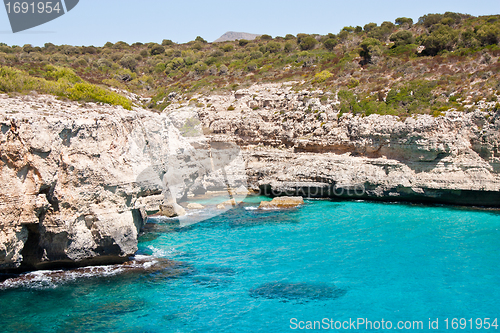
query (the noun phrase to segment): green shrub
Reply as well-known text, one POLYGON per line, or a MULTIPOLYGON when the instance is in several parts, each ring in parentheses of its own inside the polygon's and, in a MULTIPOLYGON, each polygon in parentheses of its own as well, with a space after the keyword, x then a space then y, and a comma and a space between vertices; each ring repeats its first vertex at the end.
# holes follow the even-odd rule
POLYGON ((210 55, 210 57, 220 57, 224 55, 224 53, 221 49, 217 49, 213 51, 210 55))
POLYGON ((176 70, 180 68, 184 67, 185 63, 183 58, 179 57, 177 57, 173 59, 167 64, 173 69, 176 70))
POLYGON ((224 52, 230 52, 234 50, 234 46, 231 44, 225 44, 220 47, 224 52))
POLYGON ((120 61, 120 65, 124 67, 125 68, 129 69, 134 72, 138 63, 134 56, 129 54, 122 57, 122 58, 120 61))
POLYGON ((282 46, 280 43, 271 41, 271 42, 268 43, 265 48, 267 52, 273 53, 277 53, 281 51, 282 47, 282 46))
POLYGON ((112 66, 112 62, 105 58, 102 58, 98 60, 97 63, 96 62, 98 68, 102 68, 106 67, 111 68, 112 66))
POLYGON ((34 49, 31 44, 25 44, 23 47, 23 52, 30 54, 28 53, 33 52, 34 49))
POLYGON ((372 22, 373 23, 369 23, 364 26, 364 30, 365 32, 369 32, 376 28, 378 26, 377 24, 372 22))
POLYGON ((51 81, 36 77, 29 76, 27 73, 10 67, 0 66, 0 91, 5 92, 18 92, 23 93, 31 91, 35 91, 60 96, 64 96, 70 99, 97 102, 101 102, 113 105, 120 105, 127 109, 131 110, 131 103, 127 98, 92 84, 85 82, 75 74, 72 70, 65 68, 59 68, 52 66, 47 66, 46 78, 47 77, 58 81, 51 81))
POLYGON ((203 49, 203 45, 199 42, 196 42, 190 47, 195 50, 199 50, 203 49))
POLYGON ((112 46, 114 49, 118 49, 122 50, 123 49, 127 49, 129 48, 129 44, 125 42, 121 41, 119 41, 112 46))
POLYGON ((413 35, 410 31, 398 31, 390 36, 390 41, 395 43, 393 47, 397 47, 415 43, 415 39, 413 35))
POLYGON ((168 66, 164 63, 159 63, 155 65, 154 70, 155 73, 160 73, 165 71, 167 67, 168 66))
POLYGON ((299 33, 296 38, 297 40, 296 39, 297 44, 299 44, 306 38, 311 36, 308 34, 303 33, 299 33))
POLYGON ((333 76, 333 74, 327 70, 325 70, 321 72, 316 74, 314 77, 313 82, 320 83, 324 82, 329 78, 333 76))
POLYGON ((120 105, 126 109, 131 110, 131 102, 126 98, 122 96, 99 87, 88 83, 76 83, 74 86, 68 89, 68 98, 75 100, 92 101, 100 102, 109 104, 114 105, 120 105))
POLYGON ((255 51, 255 52, 250 53, 250 58, 254 60, 263 57, 263 53, 259 51, 255 51))
POLYGON ((446 25, 438 24, 433 27, 432 33, 428 36, 424 37, 421 44, 425 47, 424 53, 428 55, 435 55, 444 50, 451 51, 458 38, 458 32, 452 28, 446 25))
POLYGON ((249 42, 248 40, 244 39, 240 39, 238 42, 239 46, 243 46, 242 47, 247 45, 249 42))
POLYGON ((476 34, 478 39, 481 43, 484 46, 497 44, 500 40, 500 27, 497 25, 490 24, 486 24, 477 28, 476 34))
POLYGON ((358 80, 354 79, 351 78, 348 83, 347 86, 350 89, 354 88, 358 86, 359 86, 360 82, 358 80))
POLYGON ((196 72, 198 74, 202 74, 206 72, 208 68, 208 66, 202 61, 200 61, 196 63, 193 68, 196 72))
POLYGON ((372 38, 365 38, 360 45, 361 49, 359 53, 361 55, 360 56, 364 58, 366 62, 370 62, 373 55, 374 51, 375 48, 381 46, 381 44, 379 40, 372 38))
POLYGON ((45 78, 57 81, 62 81, 67 82, 72 84, 82 82, 82 79, 74 73, 74 71, 68 68, 62 67, 58 67, 50 65, 49 65, 45 67, 46 74, 45 72, 45 78))
POLYGON ((195 40, 196 42, 207 43, 207 41, 200 36, 197 36, 195 40))
POLYGON ((159 55, 165 53, 165 48, 162 46, 158 44, 156 44, 152 46, 150 50, 150 54, 153 56, 155 55, 159 55))
POLYGON ((418 45, 414 44, 407 44, 409 45, 405 45, 396 47, 392 47, 387 54, 391 55, 392 56, 399 56, 403 55, 409 57, 416 57, 417 55, 417 51, 418 45))
POLYGON ((350 33, 344 30, 343 30, 339 32, 338 36, 339 40, 343 41, 347 40, 348 36, 349 38, 350 33))
POLYGON ((323 43, 324 46, 327 50, 332 51, 338 43, 338 40, 335 38, 327 38, 323 43))
POLYGON ((294 44, 293 43, 288 41, 284 45, 284 50, 287 54, 288 53, 292 52, 295 48, 294 44))
POLYGON ((436 24, 440 23, 443 18, 443 15, 441 14, 428 14, 419 18, 418 23, 419 24, 423 25, 428 28, 436 24))
POLYGON ((467 29, 460 34, 460 37, 458 46, 462 48, 477 48, 480 44, 480 42, 478 41, 476 33, 472 30, 471 29, 467 29))
POLYGON ((77 66, 87 66, 88 64, 88 62, 83 58, 79 58, 75 61, 74 65, 77 66))
POLYGON ((366 35, 370 38, 378 39, 380 41, 384 42, 392 32, 393 31, 395 26, 391 23, 393 22, 384 21, 381 26, 377 27, 375 27, 370 31, 366 35))
POLYGON ((90 47, 82 47, 82 54, 95 54, 97 53, 97 49, 93 46, 88 46, 90 47))
POLYGON ((265 34, 264 34, 260 36, 260 40, 272 40, 272 36, 265 34))
POLYGON ((217 59, 214 57, 210 57, 206 59, 205 60, 204 62, 209 66, 217 62, 217 59))
POLYGON ((257 64, 253 62, 251 62, 247 64, 247 70, 250 71, 255 71, 257 68, 257 64))
POLYGON ((404 26, 406 25, 409 29, 413 24, 413 19, 405 17, 400 17, 395 20, 395 24, 399 26, 404 26))
POLYGON ((308 37, 303 38, 299 44, 300 49, 304 51, 305 50, 310 50, 314 49, 314 48, 318 42, 315 38, 311 36, 306 36, 308 37))
POLYGON ((165 39, 162 41, 162 45, 165 46, 171 46, 175 44, 172 40, 166 39, 165 39))

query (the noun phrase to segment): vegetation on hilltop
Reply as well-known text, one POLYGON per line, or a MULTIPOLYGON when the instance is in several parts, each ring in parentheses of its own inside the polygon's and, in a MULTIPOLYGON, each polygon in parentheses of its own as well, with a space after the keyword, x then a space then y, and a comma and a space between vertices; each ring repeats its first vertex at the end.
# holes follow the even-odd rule
POLYGON ((330 33, 326 35, 302 34, 274 38, 265 34, 253 41, 243 40, 231 42, 209 43, 201 37, 184 44, 176 44, 169 40, 159 43, 106 43, 103 47, 59 45, 48 43, 43 47, 0 45, 0 92, 26 92, 32 90, 53 94, 77 100, 98 101, 130 107, 105 87, 111 87, 149 98, 143 106, 161 110, 170 103, 168 96, 171 92, 183 93, 189 100, 193 94, 225 90, 233 90, 259 82, 297 81, 296 89, 319 89, 336 93, 341 102, 338 107, 341 112, 392 114, 405 116, 416 113, 438 114, 449 109, 466 110, 466 106, 487 102, 496 102, 500 91, 500 15, 476 17, 448 12, 443 14, 430 14, 422 16, 417 22, 405 17, 397 18, 395 22, 369 23, 363 26, 345 27, 337 34, 330 33))

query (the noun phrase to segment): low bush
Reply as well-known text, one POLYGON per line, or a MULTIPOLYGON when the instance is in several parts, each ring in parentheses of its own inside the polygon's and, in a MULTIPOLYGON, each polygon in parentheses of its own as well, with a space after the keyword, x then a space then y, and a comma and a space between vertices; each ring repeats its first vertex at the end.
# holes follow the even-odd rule
POLYGON ((325 70, 321 72, 316 74, 314 77, 313 82, 320 83, 324 82, 329 78, 333 76, 333 74, 327 70, 325 70))
POLYGON ((77 101, 100 102, 115 105, 120 105, 130 110, 132 105, 128 99, 118 94, 92 84, 85 82, 69 69, 50 66, 46 68, 47 72, 46 77, 53 80, 47 80, 43 78, 33 77, 22 71, 8 67, 0 66, 0 92, 13 92, 26 93, 32 91, 36 91, 40 93, 45 93, 68 98, 77 101))

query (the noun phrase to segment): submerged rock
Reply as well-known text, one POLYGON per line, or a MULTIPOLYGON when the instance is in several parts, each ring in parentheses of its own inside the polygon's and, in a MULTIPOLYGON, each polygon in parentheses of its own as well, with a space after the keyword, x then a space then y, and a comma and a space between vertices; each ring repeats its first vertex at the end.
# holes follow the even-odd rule
POLYGON ((289 208, 293 208, 305 203, 302 197, 278 197, 276 198, 275 198, 271 201, 262 201, 259 206, 259 209, 274 209, 289 208))
POLYGON ((342 296, 347 292, 344 290, 339 288, 321 284, 299 283, 272 282, 270 283, 266 283, 254 289, 250 289, 250 296, 257 298, 279 299, 287 301, 292 300, 323 300, 334 299, 342 296))

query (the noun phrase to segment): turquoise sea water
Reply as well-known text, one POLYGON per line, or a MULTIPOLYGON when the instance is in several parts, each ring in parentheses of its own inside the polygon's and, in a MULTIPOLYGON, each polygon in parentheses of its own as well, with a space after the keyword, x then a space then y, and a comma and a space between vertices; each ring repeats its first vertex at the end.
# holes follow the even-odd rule
MULTIPOLYGON (((140 253, 182 262, 176 274, 161 272, 78 279, 50 286, 34 284, 30 286, 0 291, 0 332, 289 332, 294 325, 290 322, 333 320, 346 321, 365 318, 373 322, 383 320, 396 324, 400 321, 422 321, 427 332, 429 319, 439 320, 438 332, 457 331, 451 329, 451 319, 458 318, 474 319, 495 318, 500 317, 500 214, 496 212, 445 207, 357 202, 308 201, 301 208, 285 211, 260 211, 254 209, 261 198, 249 198, 245 205, 201 223, 182 228, 160 223, 150 226, 140 242, 140 253), (449 330, 444 325, 447 317, 450 324, 449 330)), ((380 332, 403 332, 395 328, 372 330, 380 332)), ((475 332, 479 330, 467 327, 459 332, 475 332)), ((362 325, 358 331, 371 331, 362 325)))

